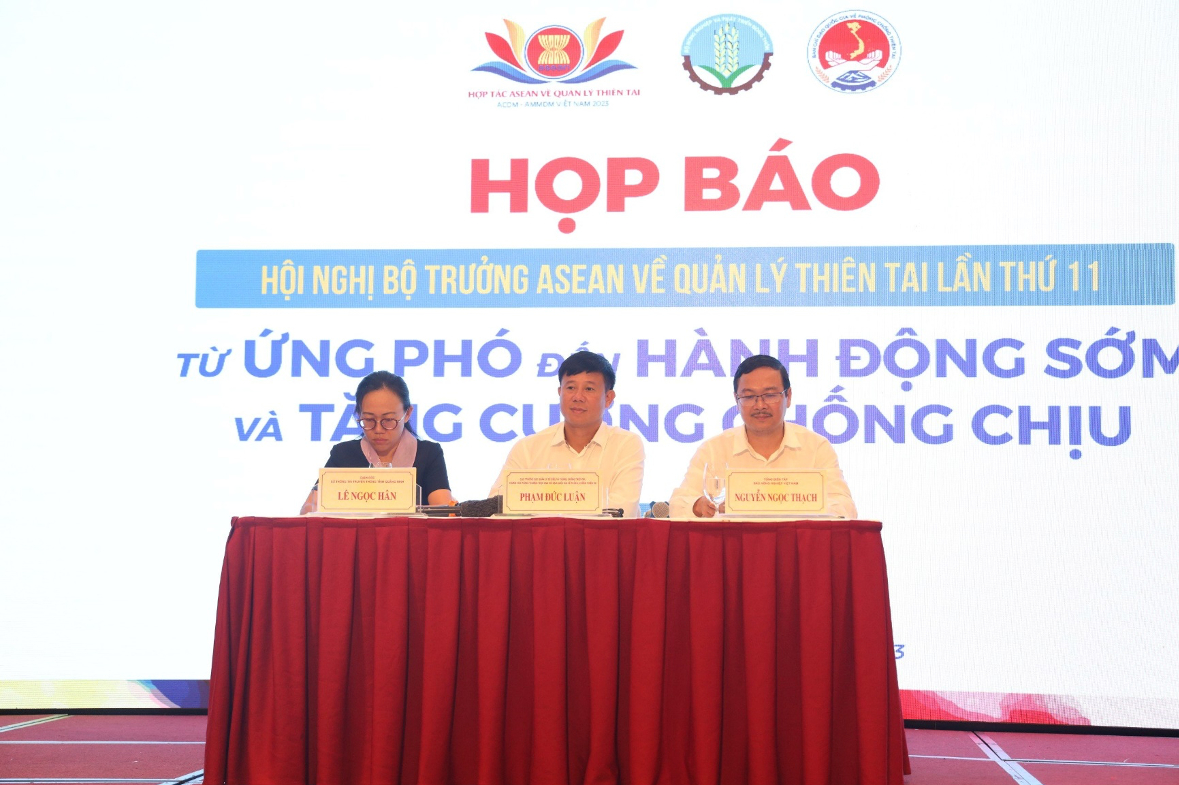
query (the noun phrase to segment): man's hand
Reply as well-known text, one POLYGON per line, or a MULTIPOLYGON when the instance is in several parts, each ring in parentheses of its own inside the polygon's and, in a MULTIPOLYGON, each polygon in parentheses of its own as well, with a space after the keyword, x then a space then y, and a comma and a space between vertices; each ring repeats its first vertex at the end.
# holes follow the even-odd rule
MULTIPOLYGON (((702 496, 695 501, 692 510, 694 515, 703 518, 709 518, 713 517, 717 514, 718 508, 710 501, 706 497, 702 496)), ((724 504, 722 503, 719 509, 719 512, 724 513, 724 504)))

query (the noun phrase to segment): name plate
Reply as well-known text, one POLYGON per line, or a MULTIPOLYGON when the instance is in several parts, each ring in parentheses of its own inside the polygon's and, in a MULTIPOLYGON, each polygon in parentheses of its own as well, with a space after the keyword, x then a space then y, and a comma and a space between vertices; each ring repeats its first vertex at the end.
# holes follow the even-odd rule
POLYGON ((823 475, 819 470, 738 470, 729 470, 727 477, 725 504, 726 514, 763 515, 795 515, 809 513, 822 513, 825 509, 825 497, 823 475))
POLYGON ((530 471, 519 470, 507 472, 503 497, 503 513, 511 515, 586 514, 600 514, 602 510, 599 475, 593 471, 530 471))
POLYGON ((358 513, 416 514, 417 497, 416 478, 416 468, 320 468, 318 512, 358 513))

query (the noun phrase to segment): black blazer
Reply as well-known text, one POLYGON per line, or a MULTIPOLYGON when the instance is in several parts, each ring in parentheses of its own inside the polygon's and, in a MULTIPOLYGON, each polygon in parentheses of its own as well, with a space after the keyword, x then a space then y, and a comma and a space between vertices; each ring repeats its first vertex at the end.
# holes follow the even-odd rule
MULTIPOLYGON (((429 495, 436 490, 449 490, 449 482, 443 452, 440 444, 419 439, 413 467, 417 470, 417 483, 421 491, 421 504, 428 504, 429 495)), ((337 443, 332 449, 325 468, 365 468, 369 466, 369 460, 364 456, 360 439, 337 443)))

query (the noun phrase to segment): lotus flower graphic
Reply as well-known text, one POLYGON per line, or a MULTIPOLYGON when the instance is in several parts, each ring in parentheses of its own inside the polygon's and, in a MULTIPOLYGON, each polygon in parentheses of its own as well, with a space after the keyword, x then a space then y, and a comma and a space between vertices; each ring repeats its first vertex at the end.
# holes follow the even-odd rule
POLYGON ((619 47, 624 31, 618 30, 600 38, 601 30, 605 17, 588 24, 583 36, 578 36, 572 29, 558 25, 547 25, 527 37, 520 25, 510 20, 504 20, 508 33, 507 38, 489 32, 485 34, 489 47, 500 60, 488 62, 471 69, 495 74, 516 82, 528 84, 558 83, 575 84, 591 81, 616 71, 636 67, 624 61, 608 58, 619 47))

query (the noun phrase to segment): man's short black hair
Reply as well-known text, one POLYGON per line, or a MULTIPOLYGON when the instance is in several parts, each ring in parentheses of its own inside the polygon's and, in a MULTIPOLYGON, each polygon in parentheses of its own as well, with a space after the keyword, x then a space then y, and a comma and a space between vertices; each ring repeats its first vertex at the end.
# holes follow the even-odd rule
POLYGON ((599 373, 603 376, 607 390, 613 390, 616 378, 615 372, 608 361, 602 356, 596 353, 588 351, 578 351, 566 358, 559 367, 558 373, 559 381, 563 381, 565 377, 585 373, 599 373))
POLYGON ((737 392, 740 378, 744 375, 756 369, 766 367, 776 370, 780 373, 783 385, 783 391, 790 391, 790 383, 787 370, 779 360, 769 355, 760 354, 751 356, 742 361, 736 370, 734 377, 734 395, 737 392))

